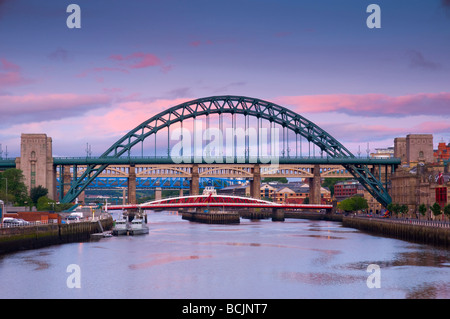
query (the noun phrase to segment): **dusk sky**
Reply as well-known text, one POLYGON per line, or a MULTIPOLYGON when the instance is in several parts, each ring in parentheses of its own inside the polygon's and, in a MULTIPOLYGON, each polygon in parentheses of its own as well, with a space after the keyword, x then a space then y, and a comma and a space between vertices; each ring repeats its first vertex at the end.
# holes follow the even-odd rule
POLYGON ((450 142, 450 0, 309 0, 167 0, 161 1, 127 0, 0 0, 0 142, 4 152, 7 145, 9 157, 20 156, 20 133, 45 133, 53 139, 53 156, 85 156, 86 142, 92 146, 92 155, 99 155, 127 132, 162 110, 193 99, 216 95, 243 95, 273 102, 297 112, 323 128, 354 153, 361 149, 393 146, 393 138, 413 133, 433 133, 435 149, 439 141, 450 142), (371 29, 366 25, 367 7, 372 2, 381 7, 381 29, 371 29), (81 28, 68 29, 66 8, 73 2, 81 7, 81 28))

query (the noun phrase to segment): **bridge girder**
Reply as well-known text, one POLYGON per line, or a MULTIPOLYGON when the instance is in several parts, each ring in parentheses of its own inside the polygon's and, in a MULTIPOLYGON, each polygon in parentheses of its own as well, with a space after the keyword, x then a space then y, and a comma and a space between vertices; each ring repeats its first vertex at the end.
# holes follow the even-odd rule
MULTIPOLYGON (((186 119, 213 114, 221 114, 225 113, 238 114, 264 119, 288 129, 302 136, 320 148, 321 152, 325 153, 330 157, 340 159, 357 158, 338 141, 324 130, 302 116, 284 107, 263 100, 241 96, 212 96, 186 102, 170 108, 153 116, 139 125, 121 138, 100 156, 106 163, 109 158, 118 158, 130 151, 135 145, 161 130, 186 119)), ((353 164, 344 164, 345 169, 361 183, 384 207, 391 202, 391 198, 384 186, 370 171, 367 165, 353 164)), ((92 164, 88 166, 85 172, 73 182, 72 186, 61 202, 72 202, 109 164, 97 165, 92 164)))

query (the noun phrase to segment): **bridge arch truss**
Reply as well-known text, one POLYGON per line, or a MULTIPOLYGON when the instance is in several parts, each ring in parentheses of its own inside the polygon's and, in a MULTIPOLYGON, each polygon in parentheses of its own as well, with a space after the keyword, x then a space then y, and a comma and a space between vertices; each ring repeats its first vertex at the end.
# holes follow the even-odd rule
MULTIPOLYGON (((85 171, 79 176, 74 176, 74 180, 70 189, 61 201, 66 202, 71 202, 98 176, 108 167, 108 159, 129 156, 131 149, 151 136, 155 136, 160 131, 167 128, 176 123, 181 123, 185 120, 213 114, 241 114, 247 117, 255 117, 259 120, 265 120, 279 125, 284 129, 291 131, 317 146, 322 154, 335 159, 352 159, 356 157, 336 139, 320 127, 302 116, 286 108, 270 102, 254 98, 241 96, 213 96, 189 101, 170 108, 153 116, 136 127, 126 134, 102 154, 99 158, 105 160, 103 165, 88 165, 85 171)), ((374 176, 367 164, 347 163, 342 165, 346 171, 361 183, 371 195, 375 197, 384 207, 391 202, 391 198, 382 182, 374 176)))

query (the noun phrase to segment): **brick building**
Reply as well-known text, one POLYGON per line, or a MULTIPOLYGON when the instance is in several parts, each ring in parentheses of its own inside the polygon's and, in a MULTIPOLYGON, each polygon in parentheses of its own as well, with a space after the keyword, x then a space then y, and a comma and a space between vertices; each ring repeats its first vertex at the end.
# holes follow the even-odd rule
POLYGON ((450 158, 450 142, 447 146, 444 142, 440 142, 438 145, 438 149, 434 151, 434 156, 437 161, 445 160, 449 160, 450 158))

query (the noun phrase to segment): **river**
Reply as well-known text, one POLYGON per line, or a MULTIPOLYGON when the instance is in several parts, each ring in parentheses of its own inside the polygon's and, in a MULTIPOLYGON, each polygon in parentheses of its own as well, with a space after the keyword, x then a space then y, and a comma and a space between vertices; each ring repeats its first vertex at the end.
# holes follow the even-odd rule
POLYGON ((339 222, 288 219, 284 222, 273 222, 269 220, 252 221, 242 218, 240 224, 230 225, 214 225, 194 223, 181 219, 180 215, 168 212, 149 213, 150 234, 146 235, 103 238, 97 241, 66 244, 8 254, 0 257, 0 298, 92 298, 225 299, 303 299, 307 298, 322 299, 334 298, 361 299, 450 298, 450 250, 366 234, 355 229, 342 227, 339 222))

